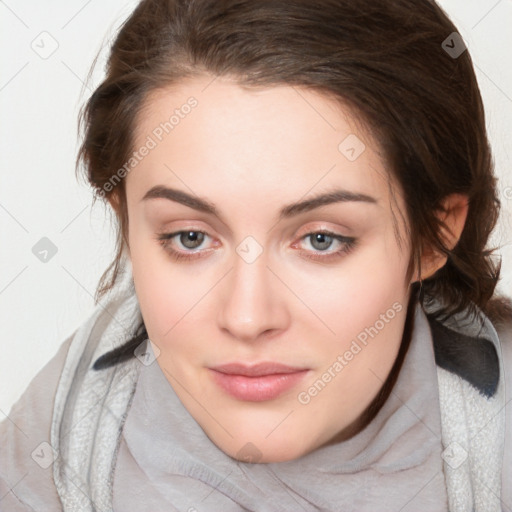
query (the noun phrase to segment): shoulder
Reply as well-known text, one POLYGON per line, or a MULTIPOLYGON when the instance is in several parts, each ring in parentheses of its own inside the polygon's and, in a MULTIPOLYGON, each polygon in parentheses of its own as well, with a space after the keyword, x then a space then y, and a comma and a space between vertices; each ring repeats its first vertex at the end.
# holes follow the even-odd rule
POLYGON ((494 324, 500 340, 505 386, 505 412, 506 424, 502 484, 503 502, 512 508, 512 487, 509 485, 512 480, 512 316, 508 319, 503 319, 494 324))
POLYGON ((508 364, 508 368, 510 368, 512 347, 512 299, 503 296, 492 299, 489 304, 486 314, 492 323, 498 335, 504 360, 504 364, 508 364))
POLYGON ((1 506, 8 506, 8 510, 18 511, 29 510, 40 510, 42 505, 48 510, 60 510, 61 506, 53 481, 52 462, 57 455, 50 445, 50 435, 54 398, 70 344, 73 338, 74 333, 62 343, 58 351, 33 379, 18 401, 13 405, 7 416, 0 424, 0 496, 3 496, 1 506))
POLYGON ((508 309, 500 308, 492 314, 478 310, 478 314, 456 314, 441 320, 434 314, 428 317, 432 334, 436 362, 438 366, 439 390, 443 436, 443 445, 447 448, 456 442, 466 456, 467 462, 452 467, 446 458, 444 467, 449 495, 454 504, 472 488, 475 500, 486 503, 488 510, 499 510, 501 503, 512 504, 512 497, 508 483, 512 477, 512 395, 512 316, 507 313, 508 309), (484 484, 473 488, 475 481, 484 484))
POLYGON ((500 341, 501 353, 506 381, 506 386, 512 393, 512 318, 507 321, 498 322, 494 324, 498 337, 500 341))
POLYGON ((426 311, 432 334, 436 363, 440 367, 460 377, 473 386, 483 395, 488 398, 492 397, 496 391, 501 377, 501 373, 510 373, 510 352, 512 348, 512 301, 504 296, 491 300, 485 312, 477 308, 472 312, 465 311, 446 317, 439 316, 436 311, 436 307, 432 307, 430 311, 426 311))

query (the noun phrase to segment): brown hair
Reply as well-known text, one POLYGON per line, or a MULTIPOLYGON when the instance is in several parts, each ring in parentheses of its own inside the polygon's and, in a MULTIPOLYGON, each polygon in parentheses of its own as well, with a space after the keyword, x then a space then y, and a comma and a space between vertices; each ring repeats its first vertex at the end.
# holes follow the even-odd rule
POLYGON ((468 50, 456 55, 447 51, 444 40, 453 45, 453 33, 458 31, 438 5, 428 0, 358 1, 346 0, 143 0, 122 27, 111 49, 105 78, 90 98, 80 117, 85 136, 76 162, 83 162, 87 180, 97 191, 96 197, 118 200, 116 256, 101 278, 96 295, 97 300, 113 287, 119 274, 128 223, 124 179, 112 190, 105 186, 115 172, 127 162, 133 149, 136 119, 149 92, 203 72, 215 76, 229 75, 245 86, 295 85, 308 87, 350 106, 381 145, 389 170, 401 186, 407 210, 402 217, 407 219, 413 250, 409 267, 410 277, 418 267, 423 248, 431 247, 448 256, 447 263, 433 276, 420 284, 421 298, 439 297, 445 305, 442 312, 447 315, 477 305, 486 312, 498 280, 500 265, 494 262, 486 244, 498 218, 499 204, 481 97, 468 50), (466 194, 470 200, 466 224, 458 244, 451 250, 444 246, 441 234, 442 223, 436 215, 445 197, 453 193, 466 194))

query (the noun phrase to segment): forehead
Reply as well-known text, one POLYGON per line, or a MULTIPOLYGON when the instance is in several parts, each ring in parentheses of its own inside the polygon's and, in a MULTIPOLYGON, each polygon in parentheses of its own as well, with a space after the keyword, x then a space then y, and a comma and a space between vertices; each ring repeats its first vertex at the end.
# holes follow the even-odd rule
POLYGON ((201 76, 155 91, 148 95, 139 114, 134 131, 134 151, 146 146, 151 148, 127 176, 127 191, 135 199, 140 199, 148 189, 156 184, 180 185, 200 195, 211 198, 238 195, 243 205, 250 198, 282 198, 281 203, 340 186, 352 192, 366 194, 384 201, 388 196, 389 178, 378 146, 350 109, 341 103, 309 89, 287 85, 267 87, 244 87, 229 78, 201 76))

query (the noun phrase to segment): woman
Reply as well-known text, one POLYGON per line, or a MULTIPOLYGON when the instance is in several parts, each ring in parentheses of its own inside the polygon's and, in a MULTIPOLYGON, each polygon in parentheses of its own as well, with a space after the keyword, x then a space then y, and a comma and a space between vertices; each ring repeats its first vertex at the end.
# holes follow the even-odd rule
POLYGON ((500 269, 486 243, 498 217, 499 206, 481 100, 468 51, 447 16, 432 2, 269 1, 143 0, 123 26, 111 50, 106 77, 83 111, 84 138, 79 157, 97 197, 108 201, 119 221, 116 258, 99 283, 96 312, 66 341, 1 426, 2 506, 9 510, 354 510, 490 511, 512 508, 510 490, 504 485, 511 477, 510 421, 505 420, 512 312, 509 302, 494 295, 500 269))

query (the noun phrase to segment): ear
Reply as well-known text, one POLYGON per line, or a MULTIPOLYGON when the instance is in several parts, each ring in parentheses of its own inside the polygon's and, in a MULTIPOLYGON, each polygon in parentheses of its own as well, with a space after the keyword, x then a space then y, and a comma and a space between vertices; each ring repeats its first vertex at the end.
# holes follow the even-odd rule
MULTIPOLYGON (((119 223, 120 222, 121 214, 121 204, 120 199, 118 193, 114 192, 107 198, 110 205, 116 214, 119 223)), ((124 250, 129 258, 131 259, 130 249, 128 243, 125 239, 123 242, 124 246, 124 250)))
POLYGON ((112 193, 108 199, 109 204, 119 217, 120 211, 120 203, 118 195, 116 192, 112 192, 112 193))
MULTIPOLYGON (((466 221, 468 210, 468 200, 467 196, 460 194, 452 194, 444 198, 441 209, 435 214, 445 225, 441 228, 445 246, 451 250, 457 245, 463 230, 466 221)), ((423 250, 421 258, 421 275, 417 278, 421 281, 431 277, 434 273, 445 265, 447 260, 447 256, 433 249, 428 247, 423 250)))

